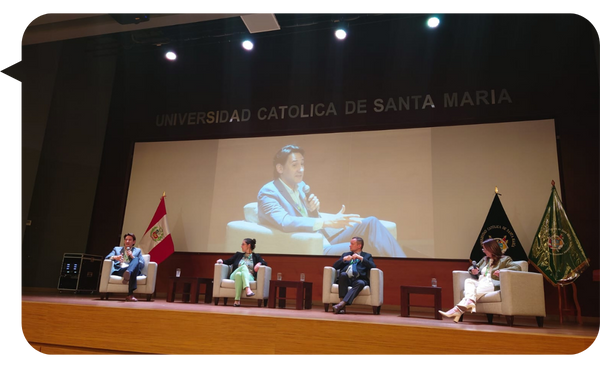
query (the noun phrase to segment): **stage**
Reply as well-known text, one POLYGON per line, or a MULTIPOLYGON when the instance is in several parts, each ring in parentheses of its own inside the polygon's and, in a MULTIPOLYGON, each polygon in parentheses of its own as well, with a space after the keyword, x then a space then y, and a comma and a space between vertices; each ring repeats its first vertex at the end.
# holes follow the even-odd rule
POLYGON ((561 325, 555 315, 545 318, 543 328, 538 327, 534 317, 516 317, 513 327, 508 326, 503 316, 495 316, 493 325, 488 324, 485 315, 466 314, 462 323, 454 323, 451 319, 435 320, 431 309, 411 309, 411 317, 400 317, 400 310, 383 307, 380 315, 373 315, 371 308, 356 306, 347 307, 347 314, 337 315, 325 312, 322 305, 315 303, 311 310, 295 310, 291 301, 285 309, 257 307, 255 300, 243 300, 241 308, 233 308, 231 299, 228 306, 198 303, 166 302, 166 297, 161 295, 149 302, 142 298, 136 303, 127 303, 119 296, 102 301, 98 294, 76 294, 68 292, 24 292, 22 296, 22 326, 24 335, 32 347, 46 354, 274 354, 322 355, 339 354, 344 351, 355 354, 576 354, 584 351, 593 344, 598 334, 598 322, 585 319, 583 325, 578 325, 574 318, 568 319, 561 325), (231 342, 235 335, 248 337, 249 349, 235 350, 231 342), (137 337, 128 339, 125 345, 117 331, 133 331, 137 337), (481 346, 491 346, 488 351, 481 346))

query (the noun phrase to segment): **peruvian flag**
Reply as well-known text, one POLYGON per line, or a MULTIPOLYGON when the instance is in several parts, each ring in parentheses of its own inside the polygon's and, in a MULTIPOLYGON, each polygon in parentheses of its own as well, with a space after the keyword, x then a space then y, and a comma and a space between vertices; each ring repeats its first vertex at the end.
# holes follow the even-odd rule
POLYGON ((150 254, 151 260, 159 264, 174 252, 174 246, 167 223, 167 215, 165 203, 165 195, 163 192, 159 205, 146 231, 139 244, 140 247, 144 253, 150 254))

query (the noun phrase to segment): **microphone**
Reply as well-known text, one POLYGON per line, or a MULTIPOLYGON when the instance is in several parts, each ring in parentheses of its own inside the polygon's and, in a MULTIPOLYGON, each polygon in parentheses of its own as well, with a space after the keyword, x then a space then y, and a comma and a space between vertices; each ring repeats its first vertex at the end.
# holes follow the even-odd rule
MULTIPOLYGON (((477 262, 473 260, 472 263, 473 269, 480 269, 477 266, 477 262)), ((474 275, 471 273, 470 272, 471 277, 475 279, 478 279, 479 277, 479 273, 478 275, 474 275)))
POLYGON ((305 200, 304 200, 307 211, 309 211, 309 203, 308 199, 312 193, 311 190, 310 186, 305 184, 302 189, 305 194, 305 200))
POLYGON ((303 190, 303 191, 305 194, 307 198, 313 193, 311 193, 311 189, 309 185, 304 185, 303 190))

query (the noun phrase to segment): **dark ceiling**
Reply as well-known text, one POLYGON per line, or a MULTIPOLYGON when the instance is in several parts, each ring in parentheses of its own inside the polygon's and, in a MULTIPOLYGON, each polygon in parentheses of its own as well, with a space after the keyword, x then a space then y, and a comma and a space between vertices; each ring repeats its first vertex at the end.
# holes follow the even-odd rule
POLYGON ((350 32, 363 26, 380 24, 384 26, 402 21, 408 28, 413 20, 423 24, 428 15, 417 14, 274 14, 280 30, 250 33, 241 16, 236 14, 184 15, 184 18, 177 18, 173 15, 150 15, 149 22, 121 25, 107 14, 97 15, 81 15, 77 18, 73 15, 48 15, 36 19, 26 31, 23 40, 23 45, 77 38, 88 38, 88 51, 94 54, 101 55, 128 52, 143 51, 162 46, 182 47, 233 42, 250 36, 255 40, 298 34, 299 35, 331 29, 343 24, 350 32))

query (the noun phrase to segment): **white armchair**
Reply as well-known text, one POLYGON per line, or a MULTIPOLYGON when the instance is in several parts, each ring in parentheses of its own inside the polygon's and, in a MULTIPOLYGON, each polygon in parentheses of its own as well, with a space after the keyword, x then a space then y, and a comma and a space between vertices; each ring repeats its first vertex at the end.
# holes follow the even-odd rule
MULTIPOLYGON (((286 233, 276 229, 259 224, 257 202, 251 202, 244 206, 244 220, 228 222, 226 230, 226 239, 223 252, 232 252, 239 251, 239 243, 240 239, 249 238, 260 239, 260 253, 283 254, 324 255, 324 249, 330 245, 327 239, 320 233, 286 233)), ((394 222, 380 220, 382 224, 386 227, 395 238, 397 238, 397 230, 394 222)), ((332 216, 331 214, 321 213, 322 217, 332 216)))
MULTIPOLYGON (((222 297, 224 301, 223 305, 227 305, 228 297, 235 298, 235 281, 229 278, 232 271, 232 266, 224 264, 215 264, 213 282, 213 296, 214 304, 218 305, 219 299, 222 297)), ((260 266, 255 281, 250 282, 250 287, 255 295, 251 297, 247 297, 243 291, 242 294, 242 298, 256 299, 259 307, 262 305, 267 306, 271 276, 271 268, 267 266, 260 266)))
MULTIPOLYGON (((121 276, 111 275, 112 261, 108 259, 104 259, 102 266, 102 270, 99 288, 101 299, 108 299, 113 293, 126 294, 128 293, 128 284, 123 284, 122 282, 123 278, 121 276)), ((155 290, 157 270, 158 266, 156 262, 150 262, 150 255, 146 254, 142 255, 145 265, 141 271, 141 275, 137 276, 137 289, 133 292, 136 294, 145 294, 148 301, 150 301, 155 290)))
MULTIPOLYGON (((373 309, 373 314, 378 315, 380 314, 381 305, 383 304, 383 271, 377 268, 372 268, 370 271, 370 277, 369 279, 370 285, 365 287, 354 300, 352 305, 370 305, 373 309)), ((335 283, 337 276, 337 270, 329 266, 324 266, 323 283, 323 292, 322 299, 325 312, 328 312, 330 304, 334 305, 340 302, 339 293, 338 291, 339 285, 335 283)))
MULTIPOLYGON (((522 271, 500 270, 500 290, 487 294, 477 301, 476 308, 476 313, 483 313, 487 314, 488 323, 492 323, 494 314, 505 315, 508 326, 513 326, 514 316, 535 316, 539 327, 543 327, 543 320, 546 315, 543 279, 542 274, 532 272, 528 272, 528 265, 527 261, 515 261, 520 266, 522 271)), ((464 298, 464 281, 471 276, 467 271, 453 271, 453 289, 454 303, 457 304, 464 298)), ((460 318, 462 319, 466 313, 460 318)))

